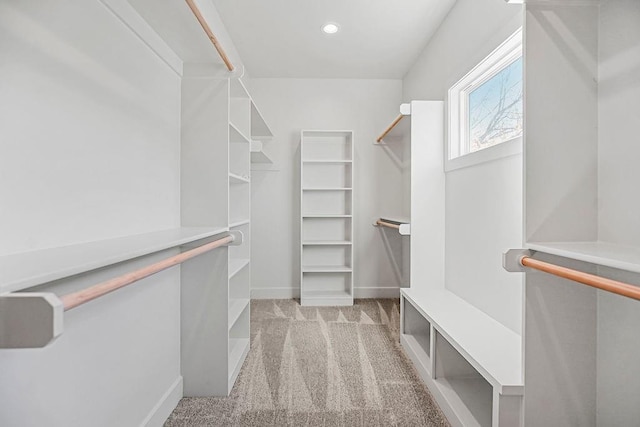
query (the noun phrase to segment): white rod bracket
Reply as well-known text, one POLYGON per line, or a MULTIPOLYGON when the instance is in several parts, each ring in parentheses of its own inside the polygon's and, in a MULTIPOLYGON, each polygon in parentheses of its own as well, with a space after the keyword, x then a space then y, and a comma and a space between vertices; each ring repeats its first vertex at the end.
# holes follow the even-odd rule
POLYGON ((242 232, 242 231, 237 230, 233 230, 228 233, 235 239, 230 243, 229 242, 228 246, 239 246, 243 244, 244 240, 244 236, 242 232))
POLYGON ((505 270, 509 272, 524 272, 526 271, 525 267, 521 264, 521 259, 524 257, 528 257, 532 255, 532 251, 528 249, 509 249, 507 252, 503 253, 503 258, 502 263, 505 270))
POLYGON ((43 348, 63 332, 63 321, 64 309, 62 301, 53 293, 8 293, 0 296, 0 349, 37 348, 43 348))

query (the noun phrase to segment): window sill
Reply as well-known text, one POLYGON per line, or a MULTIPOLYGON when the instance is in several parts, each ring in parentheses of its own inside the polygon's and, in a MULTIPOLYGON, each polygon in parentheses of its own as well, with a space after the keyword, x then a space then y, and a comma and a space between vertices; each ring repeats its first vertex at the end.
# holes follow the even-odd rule
POLYGON ((445 159, 444 170, 448 172, 459 169, 470 167, 484 163, 516 155, 521 154, 523 150, 522 137, 518 137, 500 144, 471 153, 451 159, 445 159))

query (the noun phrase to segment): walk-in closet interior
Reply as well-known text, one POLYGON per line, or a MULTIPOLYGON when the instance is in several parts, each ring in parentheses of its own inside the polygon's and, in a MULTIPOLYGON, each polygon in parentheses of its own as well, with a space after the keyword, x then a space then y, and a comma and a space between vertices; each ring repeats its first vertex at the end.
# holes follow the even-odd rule
POLYGON ((364 426, 601 427, 640 426, 640 196, 640 141, 635 125, 640 117, 640 0, 326 0, 63 0, 0 0, 0 427, 225 426, 364 426))

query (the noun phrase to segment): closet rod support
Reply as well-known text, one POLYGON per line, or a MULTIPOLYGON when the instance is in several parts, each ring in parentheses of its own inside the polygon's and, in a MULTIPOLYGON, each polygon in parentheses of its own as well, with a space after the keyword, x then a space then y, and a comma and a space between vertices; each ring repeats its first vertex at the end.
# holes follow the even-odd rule
POLYGON ((640 300, 640 287, 630 284, 583 272, 532 258, 531 250, 508 250, 503 256, 503 267, 508 271, 528 271, 524 268, 528 268, 544 272, 558 277, 570 280, 592 287, 636 300, 640 300))

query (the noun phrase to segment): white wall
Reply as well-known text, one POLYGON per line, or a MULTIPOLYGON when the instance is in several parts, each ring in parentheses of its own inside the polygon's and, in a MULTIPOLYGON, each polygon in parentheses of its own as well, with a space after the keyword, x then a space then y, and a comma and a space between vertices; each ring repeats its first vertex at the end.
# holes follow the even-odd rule
POLYGON ((0 158, 0 255, 175 227, 179 224, 179 78, 139 40, 135 37, 97 0, 87 2, 69 1, 61 5, 43 1, 0 3, 0 125, 2 154, 0 158))
MULTIPOLYGON (((638 221, 640 202, 637 196, 637 184, 640 180, 640 169, 637 164, 640 157, 640 147, 638 143, 637 121, 640 116, 640 2, 629 0, 607 0, 602 3, 599 20, 598 135, 598 154, 599 240, 607 241, 636 247, 640 246, 640 225, 638 221)), ((631 425, 638 422, 640 414, 637 398, 640 393, 640 368, 636 362, 640 356, 640 343, 637 337, 637 326, 640 322, 640 312, 638 302, 599 291, 598 300, 598 361, 597 390, 598 402, 597 425, 631 425)), ((631 283, 640 283, 640 275, 600 268, 600 274, 631 283)))
POLYGON ((252 296, 257 297, 290 297, 299 293, 299 223, 300 219, 299 182, 299 150, 301 129, 355 130, 354 192, 355 256, 354 283, 356 297, 398 295, 399 278, 395 274, 380 231, 371 225, 375 217, 396 208, 402 211, 402 168, 380 147, 374 146, 375 138, 398 113, 401 95, 401 80, 252 79, 249 84, 251 93, 274 133, 273 141, 265 143, 265 150, 276 162, 277 172, 252 171, 252 296))
MULTIPOLYGON (((98 1, 0 1, 0 255, 177 227, 179 223, 179 132, 180 78, 98 1)), ((169 395, 174 399, 181 397, 180 356, 179 270, 173 269, 148 279, 143 282, 65 314, 65 333, 50 346, 35 350, 0 350, 0 426, 86 426, 139 425, 169 395)), ((156 260, 167 252, 43 288, 60 293, 81 288, 156 260)))
MULTIPOLYGON (((522 155, 517 155, 488 163, 448 172, 446 178, 446 251, 445 282, 447 288, 516 332, 521 332, 522 300, 522 277, 505 272, 501 266, 501 254, 507 249, 522 246, 522 155)), ((446 100, 448 89, 520 27, 522 22, 521 6, 507 4, 502 0, 458 0, 441 26, 403 80, 403 99, 446 100)))

